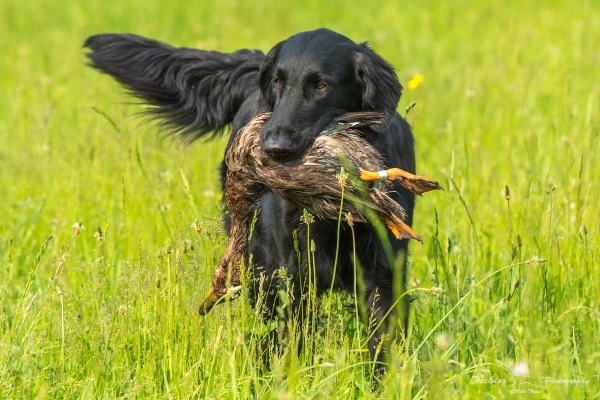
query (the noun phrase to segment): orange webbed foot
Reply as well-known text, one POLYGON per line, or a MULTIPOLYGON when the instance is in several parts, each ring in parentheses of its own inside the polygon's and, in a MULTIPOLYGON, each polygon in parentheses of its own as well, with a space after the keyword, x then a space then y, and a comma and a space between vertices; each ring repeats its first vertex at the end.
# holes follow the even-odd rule
POLYGON ((380 180, 399 181, 400 184, 417 195, 433 190, 437 190, 442 189, 438 182, 427 177, 413 174, 398 168, 392 168, 387 170, 377 171, 369 171, 363 170, 360 174, 360 179, 364 181, 375 181, 380 180))
POLYGON ((413 239, 423 243, 422 237, 418 234, 400 218, 394 215, 393 214, 392 218, 385 218, 385 223, 388 228, 393 233, 396 238, 400 240, 405 239, 413 239))

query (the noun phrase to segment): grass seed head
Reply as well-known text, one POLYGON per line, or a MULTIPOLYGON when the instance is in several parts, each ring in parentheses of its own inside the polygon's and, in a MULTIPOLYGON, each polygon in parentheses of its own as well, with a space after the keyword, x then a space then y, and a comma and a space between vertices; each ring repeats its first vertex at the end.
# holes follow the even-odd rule
POLYGON ((308 226, 314 222, 314 216, 310 213, 304 209, 303 214, 300 218, 300 221, 308 226))
POLYGON ((73 224, 72 227, 74 230, 75 235, 79 235, 84 229, 85 231, 85 227, 82 222, 77 222, 73 224))
POLYGON ((510 201, 513 195, 508 185, 504 185, 506 186, 501 190, 501 195, 506 201, 510 201))

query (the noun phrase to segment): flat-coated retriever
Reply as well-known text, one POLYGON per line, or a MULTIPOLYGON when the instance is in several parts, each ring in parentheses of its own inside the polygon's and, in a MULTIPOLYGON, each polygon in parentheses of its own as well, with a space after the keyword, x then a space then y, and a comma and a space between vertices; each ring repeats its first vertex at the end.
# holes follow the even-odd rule
MULTIPOLYGON (((266 54, 256 50, 241 50, 231 53, 172 47, 166 44, 131 34, 102 34, 89 37, 85 43, 92 66, 112 76, 133 94, 151 106, 149 112, 173 132, 190 141, 223 130, 232 124, 232 137, 259 112, 271 111, 272 116, 260 132, 263 150, 271 157, 282 162, 298 158, 309 148, 317 136, 336 116, 352 111, 377 111, 385 113, 385 123, 364 135, 384 157, 387 165, 415 173, 414 140, 408 123, 396 112, 402 88, 392 66, 364 43, 359 44, 326 28, 297 34, 279 43, 266 54)), ((376 375, 383 374, 388 335, 398 323, 406 330, 408 319, 408 296, 403 295, 406 288, 407 240, 399 241, 390 236, 391 251, 378 236, 376 228, 366 223, 353 226, 355 241, 348 226, 343 224, 338 244, 338 221, 316 219, 309 227, 301 219, 303 210, 268 192, 256 204, 259 211, 249 248, 252 259, 252 284, 248 291, 251 303, 254 307, 261 295, 261 312, 265 319, 276 318, 282 301, 278 294, 284 279, 291 279, 293 293, 288 315, 305 324, 311 311, 305 291, 309 276, 314 276, 317 296, 333 288, 354 293, 355 277, 361 274, 364 281, 362 299, 366 305, 371 332, 369 348, 376 375), (307 238, 307 228, 316 245, 313 250, 307 238), (360 268, 354 265, 352 253, 356 255, 360 268), (314 263, 308 268, 310 250, 314 263), (277 272, 285 267, 287 278, 277 272)), ((395 192, 390 194, 406 211, 408 225, 412 224, 414 195, 396 183, 395 192)), ((222 178, 226 175, 222 164, 222 178)))

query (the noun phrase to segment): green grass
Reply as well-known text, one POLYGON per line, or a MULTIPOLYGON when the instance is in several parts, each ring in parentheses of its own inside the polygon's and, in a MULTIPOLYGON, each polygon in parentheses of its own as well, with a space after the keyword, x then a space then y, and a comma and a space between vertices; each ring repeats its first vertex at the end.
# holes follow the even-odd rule
POLYGON ((0 280, 0 398, 211 398, 215 399, 390 398, 600 398, 599 214, 600 170, 596 163, 599 129, 600 7, 596 1, 422 2, 302 2, 190 2, 183 1, 61 2, 4 0, 0 5, 0 280), (296 31, 329 26, 359 41, 366 40, 396 67, 404 86, 415 73, 422 73, 426 79, 414 90, 405 89, 399 111, 416 102, 408 117, 416 133, 419 171, 441 181, 446 191, 428 194, 418 202, 415 227, 426 243, 411 245, 410 293, 413 297, 408 353, 396 347, 391 368, 377 395, 371 393, 364 330, 344 307, 351 299, 338 295, 327 296, 319 323, 324 334, 314 337, 315 358, 299 356, 289 349, 273 359, 271 372, 261 370, 255 346, 266 329, 242 298, 202 319, 195 313, 226 242, 221 226, 217 167, 226 139, 185 146, 161 138, 156 128, 135 116, 139 109, 111 79, 86 68, 81 44, 89 34, 127 30, 180 45, 227 51, 245 47, 266 49, 296 31), (528 367, 528 376, 514 375, 514 365, 528 367), (500 194, 508 184, 510 201, 500 194), (75 223, 86 228, 76 235, 75 223))

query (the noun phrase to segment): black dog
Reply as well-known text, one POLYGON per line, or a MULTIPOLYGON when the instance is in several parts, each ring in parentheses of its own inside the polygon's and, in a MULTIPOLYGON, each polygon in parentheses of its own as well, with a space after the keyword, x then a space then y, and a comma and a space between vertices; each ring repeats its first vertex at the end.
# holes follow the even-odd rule
MULTIPOLYGON (((130 34, 103 34, 90 37, 85 43, 92 66, 114 77, 135 96, 152 106, 149 112, 160 119, 165 126, 190 141, 232 126, 234 134, 259 112, 272 111, 272 116, 261 131, 261 141, 266 154, 283 163, 301 156, 334 117, 351 111, 380 111, 386 114, 386 124, 366 134, 368 140, 384 155, 388 165, 415 172, 413 136, 407 123, 396 111, 402 88, 392 67, 365 44, 356 44, 346 37, 325 28, 297 34, 279 43, 265 55, 261 51, 241 50, 230 54, 175 47, 130 34)), ((304 324, 310 312, 305 296, 309 274, 307 255, 309 251, 305 223, 301 222, 302 210, 271 194, 266 194, 257 205, 259 212, 249 249, 253 263, 253 287, 249 290, 251 303, 256 306, 258 296, 265 296, 262 311, 265 318, 275 318, 280 300, 277 295, 283 279, 277 272, 283 266, 291 279, 293 292, 290 315, 304 324)), ((354 248, 364 280, 363 299, 367 306, 371 336, 369 348, 372 359, 376 362, 376 375, 384 372, 385 349, 389 341, 381 339, 393 330, 399 318, 405 330, 408 322, 408 298, 405 293, 407 243, 390 237, 391 249, 385 247, 373 226, 357 223, 354 227, 355 241, 354 248)), ((344 225, 337 245, 337 221, 317 220, 310 225, 310 237, 316 244, 314 255, 317 296, 332 288, 354 292, 356 274, 352 259, 353 243, 350 229, 344 225)), ((407 223, 411 226, 415 197, 399 184, 393 196, 408 213, 407 223)))

